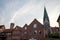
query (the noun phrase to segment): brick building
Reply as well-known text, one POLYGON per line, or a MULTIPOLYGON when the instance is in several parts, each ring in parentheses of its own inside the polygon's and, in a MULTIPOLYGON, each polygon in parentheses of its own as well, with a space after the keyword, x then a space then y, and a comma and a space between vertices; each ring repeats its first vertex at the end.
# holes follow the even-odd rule
POLYGON ((3 40, 3 38, 4 38, 4 40, 45 40, 46 39, 46 35, 50 33, 59 33, 60 34, 60 14, 57 21, 59 23, 59 27, 52 27, 50 26, 49 18, 47 12, 46 12, 46 8, 44 8, 44 18, 43 18, 43 24, 40 23, 37 19, 35 19, 28 25, 26 24, 23 26, 23 28, 21 28, 20 26, 16 26, 14 29, 15 24, 13 23, 10 24, 10 29, 5 29, 5 26, 0 26, 0 29, 2 29, 2 31, 0 30, 0 39, 3 40), (4 37, 2 38, 2 37, 4 37), (3 36, 2 36, 3 35, 3 36))

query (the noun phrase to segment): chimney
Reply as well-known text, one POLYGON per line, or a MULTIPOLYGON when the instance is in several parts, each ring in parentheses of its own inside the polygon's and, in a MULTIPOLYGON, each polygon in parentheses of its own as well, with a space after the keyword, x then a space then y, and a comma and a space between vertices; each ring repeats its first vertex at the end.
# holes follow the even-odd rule
POLYGON ((10 29, 12 30, 13 29, 15 24, 14 23, 10 23, 10 29))

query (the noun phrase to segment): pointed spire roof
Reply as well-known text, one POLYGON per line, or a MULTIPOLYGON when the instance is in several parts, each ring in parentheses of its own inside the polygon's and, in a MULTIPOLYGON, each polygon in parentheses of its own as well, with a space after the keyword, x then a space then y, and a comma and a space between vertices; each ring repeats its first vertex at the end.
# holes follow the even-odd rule
POLYGON ((60 13, 59 16, 57 20, 58 23, 60 19, 60 13))
POLYGON ((49 28, 50 26, 49 18, 45 7, 44 8, 44 12, 43 23, 45 28, 49 28))
POLYGON ((49 18, 45 7, 44 8, 44 15, 43 22, 45 21, 45 17, 49 22, 49 18))

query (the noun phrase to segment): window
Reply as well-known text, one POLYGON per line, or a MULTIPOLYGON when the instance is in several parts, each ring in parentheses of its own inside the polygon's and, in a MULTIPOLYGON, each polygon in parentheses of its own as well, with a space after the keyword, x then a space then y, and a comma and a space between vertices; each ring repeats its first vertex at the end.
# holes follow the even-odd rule
POLYGON ((60 31, 58 30, 60 29, 56 28, 57 31, 60 31))
POLYGON ((37 34, 37 30, 36 31, 35 29, 34 34, 37 34))
POLYGON ((16 30, 15 31, 14 30, 12 34, 15 35, 20 35, 22 33, 20 31, 16 30))
POLYGON ((34 24, 33 27, 36 28, 37 28, 37 24, 34 24))
POLYGON ((28 39, 31 40, 38 40, 34 38, 30 38, 32 39, 28 39))
POLYGON ((27 32, 24 32, 24 34, 27 34, 27 32))
POLYGON ((8 36, 7 40, 11 40, 10 36, 9 38, 8 36))
POLYGON ((2 28, 1 30, 0 28, 0 33, 3 32, 2 28))
POLYGON ((32 31, 29 31, 29 35, 32 35, 32 31))
POLYGON ((23 39, 23 40, 27 40, 25 36, 23 39))
POLYGON ((39 30, 39 34, 41 34, 41 32, 43 31, 39 30))
POLYGON ((11 33, 7 33, 7 35, 11 35, 11 33))

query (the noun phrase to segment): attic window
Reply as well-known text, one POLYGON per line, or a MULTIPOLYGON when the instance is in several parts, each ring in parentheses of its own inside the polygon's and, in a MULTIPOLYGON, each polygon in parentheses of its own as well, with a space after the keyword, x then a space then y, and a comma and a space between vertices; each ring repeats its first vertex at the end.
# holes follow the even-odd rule
POLYGON ((37 28, 37 24, 34 24, 33 27, 36 28, 37 28))

